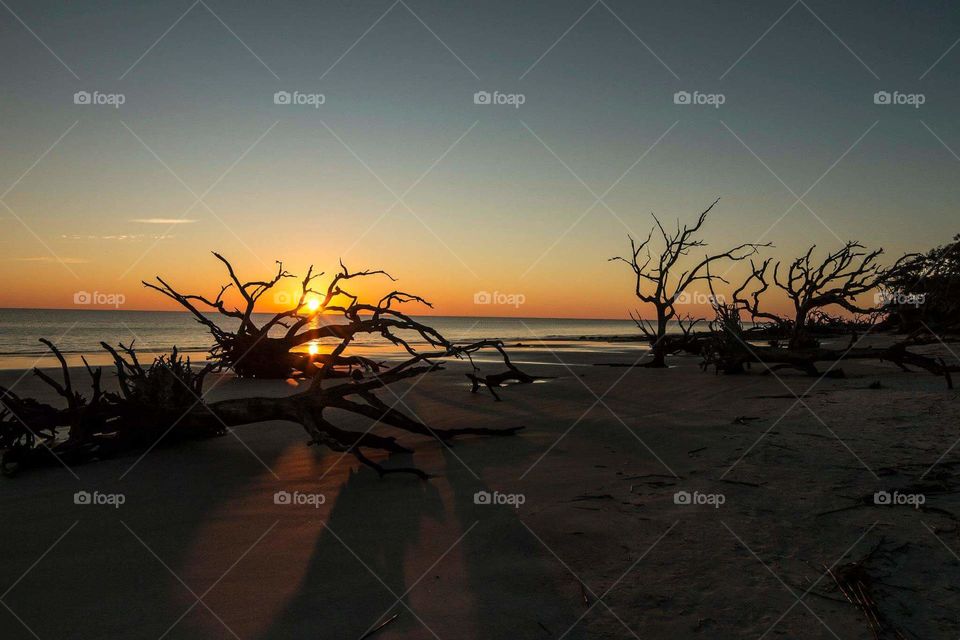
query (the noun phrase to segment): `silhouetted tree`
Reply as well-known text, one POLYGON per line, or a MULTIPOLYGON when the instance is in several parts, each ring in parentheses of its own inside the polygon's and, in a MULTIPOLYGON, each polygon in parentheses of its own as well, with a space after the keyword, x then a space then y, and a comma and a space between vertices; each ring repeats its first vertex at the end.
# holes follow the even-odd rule
MULTIPOLYGON (((218 253, 213 253, 226 267, 230 280, 213 299, 198 295, 180 293, 159 276, 156 280, 159 284, 144 282, 146 286, 174 300, 190 312, 198 322, 207 327, 214 341, 209 358, 221 369, 231 369, 240 377, 284 378, 296 373, 311 374, 319 364, 343 365, 377 371, 381 365, 362 356, 344 354, 354 337, 363 334, 378 335, 409 351, 409 345, 396 332, 412 332, 432 346, 442 346, 447 342, 433 329, 417 322, 396 309, 396 305, 413 302, 432 307, 430 303, 418 296, 395 290, 386 295, 376 304, 363 303, 345 287, 348 282, 358 278, 381 276, 396 281, 391 275, 381 270, 350 271, 341 261, 339 270, 324 289, 314 289, 312 285, 323 273, 313 273, 312 265, 300 284, 300 290, 287 307, 259 322, 255 316, 258 303, 282 281, 296 276, 284 270, 279 261, 277 271, 270 279, 241 282, 230 262, 218 253), (291 351, 306 344, 331 339, 336 346, 329 352, 313 356, 291 351), (223 297, 232 290, 239 294, 242 304, 240 308, 228 304, 223 297), (311 297, 318 302, 312 311, 307 305, 311 297), (214 311, 225 319, 218 324, 214 311)), ((281 293, 276 296, 282 300, 288 296, 281 293)))
POLYGON ((919 255, 908 255, 901 269, 885 282, 881 298, 893 324, 903 331, 909 332, 924 329, 924 325, 933 329, 947 331, 956 330, 960 325, 960 235, 956 235, 952 242, 919 255))
POLYGON ((859 242, 849 241, 840 249, 824 257, 819 263, 813 257, 815 246, 785 266, 778 260, 770 271, 771 259, 767 259, 758 266, 751 261, 752 273, 734 293, 734 305, 748 313, 754 321, 771 322, 789 336, 789 347, 793 349, 817 346, 818 342, 808 331, 812 319, 821 324, 831 324, 835 319, 825 313, 824 309, 835 308, 858 314, 877 314, 879 310, 873 299, 868 307, 857 301, 859 297, 875 292, 899 270, 906 259, 902 258, 890 267, 883 267, 877 259, 884 253, 882 249, 867 251, 859 242), (762 309, 760 299, 772 286, 781 291, 793 305, 793 314, 787 317, 762 309))
MULTIPOLYGON (((910 352, 908 348, 922 343, 911 338, 885 347, 860 347, 857 335, 860 330, 871 326, 878 317, 879 308, 863 306, 855 299, 882 286, 898 273, 910 256, 905 256, 890 267, 882 267, 877 260, 883 250, 867 252, 858 242, 847 242, 843 248, 827 256, 819 263, 812 261, 813 247, 802 256, 792 261, 781 279, 780 273, 781 263, 777 263, 769 277, 771 259, 758 266, 751 262, 752 273, 734 292, 729 303, 714 303, 715 319, 711 326, 712 331, 703 350, 703 368, 713 365, 718 372, 739 373, 750 363, 762 363, 768 372, 783 368, 798 369, 810 375, 818 375, 817 363, 850 360, 877 359, 891 362, 906 370, 913 365, 945 378, 948 387, 952 388, 952 373, 960 371, 960 367, 946 364, 943 360, 910 352), (771 287, 771 282, 793 302, 794 312, 789 318, 761 309, 761 298, 771 287), (845 330, 851 334, 849 346, 838 349, 823 348, 810 330, 813 325, 820 329, 845 330), (868 321, 856 316, 851 320, 828 314, 823 310, 831 305, 855 314, 867 314, 868 321), (761 335, 772 339, 769 346, 758 346, 748 341, 761 335), (745 331, 742 322, 744 316, 750 317, 757 326, 745 331), (778 338, 787 338, 787 344, 782 347, 778 338)), ((842 376, 842 370, 833 368, 830 373, 842 376)))
POLYGON ((635 295, 640 301, 653 307, 656 317, 653 321, 644 319, 640 311, 630 314, 651 345, 653 359, 647 366, 664 368, 666 355, 682 347, 687 339, 672 340, 668 334, 669 322, 677 317, 676 305, 681 295, 695 282, 717 280, 727 283, 721 276, 710 275, 710 265, 723 260, 741 261, 757 253, 760 248, 770 244, 743 243, 725 252, 711 255, 707 254, 701 259, 688 260, 691 252, 707 246, 706 242, 697 237, 708 215, 717 203, 718 199, 699 215, 695 224, 680 226, 679 220, 675 230, 667 231, 657 217, 653 216, 655 223, 646 239, 639 244, 630 236, 631 251, 629 255, 610 258, 629 265, 635 276, 635 295), (655 232, 659 236, 657 244, 659 249, 652 247, 655 232))
POLYGON ((64 409, 21 398, 0 386, 0 449, 4 471, 10 473, 30 464, 57 459, 69 463, 106 457, 125 450, 149 447, 161 440, 212 436, 238 425, 284 420, 302 424, 312 443, 350 454, 381 474, 404 472, 427 478, 427 473, 412 467, 386 468, 366 456, 365 449, 408 454, 412 449, 370 430, 378 425, 445 441, 460 435, 510 435, 523 428, 493 429, 472 426, 453 429, 434 429, 382 400, 376 393, 384 387, 443 369, 445 360, 458 359, 471 363, 474 393, 482 383, 499 400, 495 390, 505 381, 531 382, 536 379, 513 365, 499 340, 482 340, 461 344, 450 341, 438 331, 404 314, 395 307, 408 302, 429 303, 417 296, 394 290, 371 305, 343 288, 344 281, 382 271, 350 272, 344 267, 323 292, 320 308, 340 321, 300 331, 306 317, 298 313, 314 277, 308 272, 297 307, 282 312, 258 327, 251 318, 257 300, 287 274, 281 268, 272 280, 240 284, 228 262, 222 258, 247 304, 242 311, 226 308, 221 294, 213 300, 177 293, 160 279, 163 288, 154 287, 184 304, 218 339, 214 361, 198 370, 176 352, 142 366, 132 345, 116 349, 101 343, 114 359, 120 392, 105 392, 101 387, 101 370, 86 367, 93 384, 90 398, 74 389, 69 368, 57 347, 43 340, 61 363, 62 383, 36 368, 33 372, 67 401, 64 409), (311 378, 304 391, 284 397, 249 397, 207 402, 203 389, 204 379, 216 367, 238 368, 259 345, 254 336, 272 346, 256 353, 256 369, 241 369, 249 374, 289 370, 286 348, 314 339, 328 340, 330 349, 326 354, 297 356, 311 365, 295 364, 311 378), (380 336, 399 348, 406 357, 389 365, 349 353, 355 340, 363 336, 380 336), (507 369, 504 373, 482 375, 471 356, 482 349, 497 352, 507 369), (228 332, 204 317, 193 303, 199 301, 240 322, 240 329, 228 332), (344 430, 333 423, 338 411, 363 418, 371 427, 365 431, 344 430), (285 331, 278 339, 267 335, 267 330, 286 319, 285 331), (282 369, 263 359, 273 356, 282 360, 282 369))

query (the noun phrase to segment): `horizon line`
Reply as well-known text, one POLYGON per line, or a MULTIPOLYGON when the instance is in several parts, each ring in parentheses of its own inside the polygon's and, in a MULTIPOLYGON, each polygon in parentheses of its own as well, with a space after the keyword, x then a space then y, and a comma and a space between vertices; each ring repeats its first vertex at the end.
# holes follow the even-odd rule
MULTIPOLYGON (((496 316, 425 313, 409 313, 410 316, 445 318, 465 318, 474 319, 478 318, 526 320, 583 320, 606 321, 631 321, 629 317, 619 318, 591 317, 559 316, 496 316)), ((85 307, 86 308, 74 307, 67 308, 61 307, 12 307, 0 306, 0 311, 61 311, 130 312, 153 313, 174 313, 192 316, 190 311, 176 309, 161 309, 85 307)), ((256 314, 273 315, 277 311, 257 311, 256 314)), ((342 317, 341 315, 332 313, 328 315, 342 317)), ((215 315, 217 311, 209 311, 215 315)))

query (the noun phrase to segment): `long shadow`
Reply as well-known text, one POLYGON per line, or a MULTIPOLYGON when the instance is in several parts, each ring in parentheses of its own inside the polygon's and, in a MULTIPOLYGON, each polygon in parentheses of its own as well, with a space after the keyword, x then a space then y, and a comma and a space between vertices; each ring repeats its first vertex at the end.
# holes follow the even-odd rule
MULTIPOLYGON (((377 623, 399 614, 395 620, 373 637, 446 637, 513 640, 558 637, 573 625, 583 610, 578 583, 521 522, 523 511, 509 506, 475 504, 474 496, 477 491, 493 492, 494 488, 476 479, 464 464, 481 476, 524 467, 542 451, 523 438, 469 438, 458 441, 453 453, 438 443, 419 443, 418 450, 425 455, 433 447, 431 459, 444 462, 443 474, 426 482, 400 476, 381 479, 369 468, 354 470, 340 490, 315 546, 297 592, 260 638, 323 637, 357 639, 377 623), (470 528, 470 532, 399 605, 393 594, 402 595, 431 563, 439 559, 453 542, 470 528), (458 624, 448 610, 456 605, 469 612, 469 618, 458 624), (432 530, 443 530, 443 541, 435 544, 421 538, 432 530), (430 583, 442 574, 445 580, 432 589, 430 583), (442 591, 446 583, 461 592, 442 591), (411 553, 423 550, 424 556, 411 559, 411 553), (430 597, 429 609, 417 605, 430 597), (456 569, 459 557, 463 571, 456 569), (458 625, 451 631, 451 620, 458 625)), ((575 639, 586 637, 579 624, 565 637, 575 639)), ((403 464, 401 456, 387 464, 403 464)))
MULTIPOLYGON (((160 447, 148 453, 122 481, 118 478, 135 463, 139 454, 73 467, 79 481, 61 467, 33 470, 3 484, 3 543, 0 547, 0 593, 15 584, 3 601, 25 622, 26 627, 4 608, 0 608, 0 638, 11 640, 41 638, 159 637, 184 611, 193 598, 163 565, 179 570, 208 519, 223 506, 241 498, 261 482, 266 469, 242 447, 224 447, 234 439, 228 435, 218 439, 160 447), (121 508, 74 504, 73 494, 80 489, 126 495, 121 508), (75 523, 74 528, 17 583, 17 579, 75 523), (151 548, 144 548, 133 533, 151 548)), ((241 429, 242 436, 267 466, 272 466, 290 443, 271 437, 259 438, 241 429)), ((186 619, 169 637, 180 637, 191 628, 186 619)), ((189 584, 194 591, 201 594, 210 584, 189 584)), ((240 536, 230 544, 244 545, 240 536)))
POLYGON ((391 631, 411 631, 422 625, 400 605, 394 606, 395 599, 406 591, 407 574, 404 563, 410 548, 418 542, 424 518, 444 518, 440 496, 433 484, 414 478, 391 476, 381 480, 372 469, 363 467, 353 472, 340 490, 322 533, 316 541, 310 562, 296 595, 261 637, 282 639, 314 637, 356 639, 381 620, 388 608, 404 612, 390 627, 391 631))
MULTIPOLYGON (((585 608, 578 582, 531 532, 548 542, 535 526, 527 527, 523 521, 524 514, 541 507, 529 501, 519 508, 505 504, 476 504, 476 492, 509 493, 522 490, 516 477, 544 452, 542 446, 533 442, 521 432, 517 436, 506 438, 473 438, 456 440, 453 449, 441 448, 445 464, 445 503, 461 532, 476 525, 457 547, 458 554, 463 558, 466 590, 472 605, 473 637, 483 640, 513 640, 558 638, 570 629, 564 638, 574 640, 586 637, 582 621, 573 626, 585 608)), ((420 390, 421 399, 447 408, 430 407, 435 414, 457 416, 462 421, 509 426, 535 423, 550 424, 544 405, 536 399, 535 387, 518 386, 503 391, 505 403, 492 402, 483 394, 465 399, 436 388, 420 390), (469 413, 463 414, 464 402, 469 402, 469 413)))
MULTIPOLYGON (((463 463, 450 452, 445 450, 453 503, 453 514, 464 528, 477 524, 473 531, 461 543, 466 570, 468 587, 474 599, 474 620, 477 638, 485 640, 512 640, 558 638, 574 625, 584 608, 576 580, 536 538, 522 521, 524 511, 536 506, 527 502, 518 508, 507 504, 477 504, 475 496, 478 491, 493 493, 494 488, 465 471, 461 472, 463 463)), ((480 477, 490 476, 496 485, 497 470, 523 468, 541 452, 539 448, 527 443, 522 437, 500 440, 472 441, 470 455, 456 453, 480 477), (482 465, 482 460, 494 460, 496 465, 482 465)), ((586 637, 580 623, 563 637, 573 640, 586 637)), ((503 493, 510 493, 511 476, 501 485, 503 493)), ((535 533, 543 539, 543 532, 535 533)))

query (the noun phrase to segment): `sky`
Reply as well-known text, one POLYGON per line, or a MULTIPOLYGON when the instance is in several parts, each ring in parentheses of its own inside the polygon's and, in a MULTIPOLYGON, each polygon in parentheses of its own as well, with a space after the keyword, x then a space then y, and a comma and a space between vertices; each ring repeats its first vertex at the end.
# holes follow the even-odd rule
MULTIPOLYGON (((170 309, 172 303, 139 284, 159 274, 182 290, 215 295, 225 275, 210 250, 229 256, 242 276, 255 280, 273 273, 277 259, 296 274, 311 264, 330 273, 341 259, 353 269, 384 268, 398 278, 397 286, 430 299, 441 315, 622 318, 636 306, 630 270, 607 259, 628 250, 627 234, 645 238, 655 213, 663 222, 689 221, 720 196, 702 235, 718 252, 743 242, 773 242, 764 255, 787 259, 815 244, 826 252, 853 238, 894 256, 939 245, 960 231, 956 209, 960 188, 960 82, 960 8, 948 2, 827 2, 822 0, 745 2, 509 1, 232 2, 225 0, 63 2, 4 0, 0 12, 0 307, 75 308, 78 292, 99 293, 92 302, 123 299, 123 309, 170 309)), ((359 287, 366 296, 382 292, 383 282, 359 287)), ((744 265, 732 265, 728 279, 742 278, 744 265)))

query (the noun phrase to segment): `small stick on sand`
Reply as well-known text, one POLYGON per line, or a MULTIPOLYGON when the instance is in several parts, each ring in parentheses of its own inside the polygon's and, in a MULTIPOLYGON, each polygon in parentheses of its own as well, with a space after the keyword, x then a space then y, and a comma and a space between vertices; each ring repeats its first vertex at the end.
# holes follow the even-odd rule
POLYGON ((361 636, 359 640, 365 640, 371 637, 385 627, 393 622, 399 617, 399 613, 396 613, 385 621, 379 625, 362 636, 361 636))

